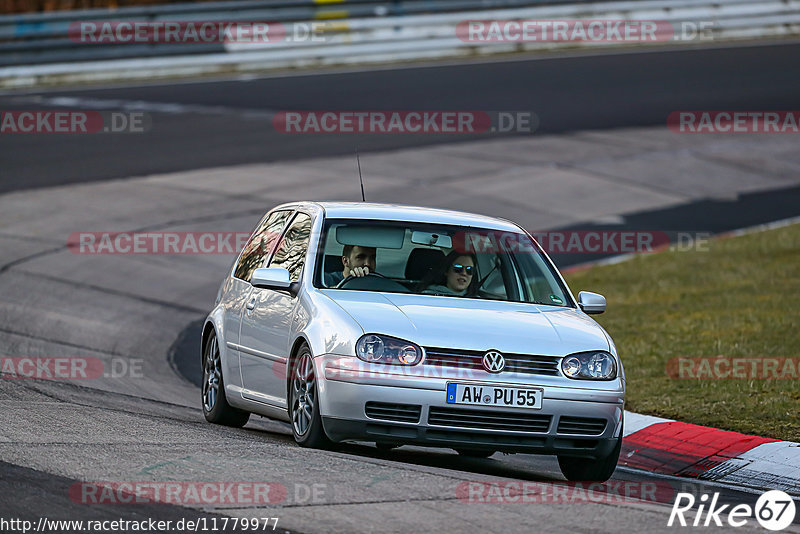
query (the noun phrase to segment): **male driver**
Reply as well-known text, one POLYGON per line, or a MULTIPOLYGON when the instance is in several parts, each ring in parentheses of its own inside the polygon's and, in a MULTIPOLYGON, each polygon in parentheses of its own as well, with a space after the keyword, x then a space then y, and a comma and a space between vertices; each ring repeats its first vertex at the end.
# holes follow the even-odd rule
POLYGON ((334 287, 349 276, 361 277, 375 271, 376 267, 376 247, 364 247, 356 245, 345 245, 342 254, 343 271, 341 273, 337 272, 325 273, 325 283, 327 287, 334 287))

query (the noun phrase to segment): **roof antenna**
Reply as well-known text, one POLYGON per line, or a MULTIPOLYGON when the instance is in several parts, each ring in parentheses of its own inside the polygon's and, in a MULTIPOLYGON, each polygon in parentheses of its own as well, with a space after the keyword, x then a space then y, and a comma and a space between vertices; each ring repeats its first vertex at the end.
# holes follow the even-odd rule
POLYGON ((356 146, 356 153, 358 168, 361 191, 362 201, 365 202, 365 197, 364 188, 361 169, 358 149, 356 146))

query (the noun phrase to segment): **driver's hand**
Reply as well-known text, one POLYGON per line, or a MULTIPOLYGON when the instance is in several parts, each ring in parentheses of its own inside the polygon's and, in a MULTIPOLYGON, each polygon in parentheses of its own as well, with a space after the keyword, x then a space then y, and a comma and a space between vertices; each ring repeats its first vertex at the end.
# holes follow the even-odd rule
POLYGON ((361 277, 366 276, 370 272, 368 267, 366 266, 363 266, 359 267, 352 268, 350 274, 353 276, 357 277, 361 277))

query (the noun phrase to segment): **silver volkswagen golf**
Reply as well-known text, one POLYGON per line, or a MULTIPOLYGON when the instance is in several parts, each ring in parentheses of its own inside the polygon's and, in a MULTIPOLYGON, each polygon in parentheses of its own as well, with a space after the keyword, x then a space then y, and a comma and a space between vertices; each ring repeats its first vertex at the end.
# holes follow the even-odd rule
POLYGON ((576 301, 549 257, 526 231, 507 220, 453 211, 386 204, 338 202, 301 202, 277 206, 260 221, 222 284, 202 332, 202 407, 208 422, 243 427, 251 413, 289 422, 298 445, 319 448, 343 441, 367 441, 385 449, 407 444, 451 448, 466 456, 487 457, 498 451, 556 455, 566 479, 602 481, 611 477, 621 449, 625 386, 624 370, 611 337, 589 315, 605 311, 605 299, 596 293, 580 292, 576 301))

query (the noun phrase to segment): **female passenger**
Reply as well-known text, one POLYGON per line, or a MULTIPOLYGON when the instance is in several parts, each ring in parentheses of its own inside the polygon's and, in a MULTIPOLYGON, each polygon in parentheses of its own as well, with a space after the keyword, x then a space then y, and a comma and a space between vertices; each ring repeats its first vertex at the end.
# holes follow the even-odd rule
POLYGON ((471 253, 462 253, 454 249, 446 256, 441 264, 432 271, 431 275, 422 280, 420 285, 423 289, 422 293, 429 294, 438 294, 460 296, 472 296, 476 294, 478 282, 476 257, 471 253))

